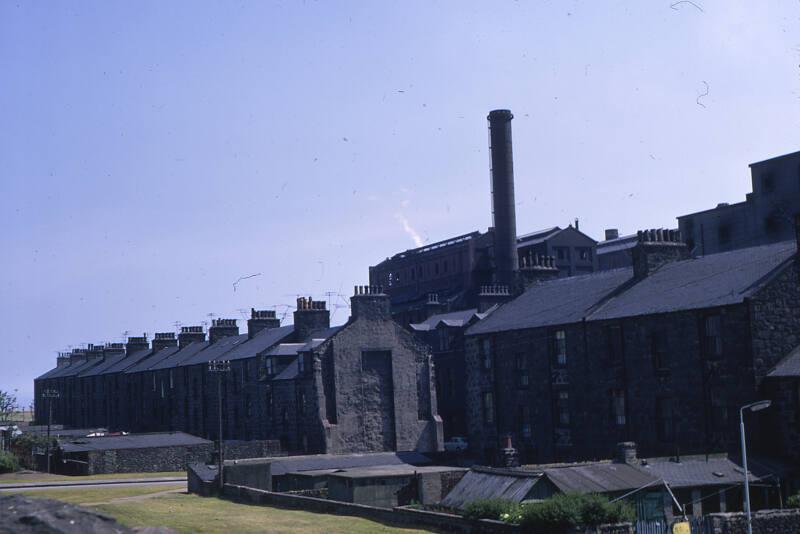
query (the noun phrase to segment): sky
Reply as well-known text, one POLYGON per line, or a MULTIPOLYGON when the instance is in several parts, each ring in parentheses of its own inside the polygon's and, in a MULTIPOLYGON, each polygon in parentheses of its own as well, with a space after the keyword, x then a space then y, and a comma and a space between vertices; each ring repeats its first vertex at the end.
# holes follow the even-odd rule
POLYGON ((274 309, 289 322, 297 295, 328 300, 334 325, 346 321, 353 285, 368 283, 368 267, 401 250, 491 226, 487 113, 494 108, 512 109, 518 233, 579 221, 581 230, 599 240, 605 228, 619 228, 622 234, 653 227, 676 227, 676 216, 742 200, 751 187, 747 164, 800 149, 800 1, 620 0, 273 2, 139 1, 30 2, 3 0, 0 7, 0 241, 4 257, 0 264, 0 390, 17 390, 21 404, 31 403, 34 378, 52 368, 58 351, 207 322, 213 317, 244 319, 251 308, 274 309))

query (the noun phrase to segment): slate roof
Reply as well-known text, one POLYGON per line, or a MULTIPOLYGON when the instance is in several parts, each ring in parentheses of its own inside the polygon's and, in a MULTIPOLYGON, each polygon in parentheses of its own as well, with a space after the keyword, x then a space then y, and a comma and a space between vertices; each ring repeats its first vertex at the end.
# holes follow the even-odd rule
POLYGON ((638 243, 638 238, 637 234, 632 234, 600 242, 597 245, 596 253, 599 255, 625 250, 632 248, 638 243))
POLYGON ((383 465, 366 467, 350 468, 329 472, 329 476, 353 479, 376 478, 380 478, 398 476, 412 476, 416 474, 466 471, 466 468, 443 466, 416 466, 405 464, 398 464, 396 465, 383 465))
POLYGON ((90 438, 82 438, 61 442, 60 446, 65 453, 144 448, 148 448, 212 444, 211 441, 182 432, 166 432, 164 433, 154 433, 132 434, 121 436, 109 436, 90 438))
POLYGON ((104 360, 100 357, 96 357, 88 360, 82 363, 74 364, 64 367, 57 372, 49 376, 49 378, 57 378, 75 376, 84 371, 102 362, 104 360))
POLYGON ((235 360, 254 357, 258 354, 287 338, 293 334, 294 330, 294 325, 288 325, 275 328, 264 329, 259 332, 251 339, 242 344, 238 345, 225 355, 224 359, 229 360, 235 360))
POLYGON ((783 266, 796 253, 796 242, 789 241, 749 248, 667 263, 635 283, 632 268, 602 271, 586 275, 558 279, 536 284, 514 300, 502 306, 490 316, 467 330, 467 335, 479 334, 573 323, 583 320, 602 320, 735 304, 754 293, 772 273, 783 266))
POLYGON ((603 492, 615 492, 626 491, 640 488, 649 484, 655 485, 660 477, 643 471, 636 466, 622 463, 601 462, 595 463, 580 464, 544 469, 544 476, 549 480, 562 492, 580 492, 584 493, 603 492))
MULTIPOLYGON (((700 457, 684 457, 680 463, 666 459, 648 459, 647 465, 640 465, 636 468, 655 477, 664 480, 673 488, 740 484, 744 484, 744 469, 725 456, 711 456, 706 460, 705 456, 700 457)), ((750 477, 753 482, 761 479, 751 473, 750 477)))
POLYGON ((469 328, 465 334, 470 335, 571 323, 581 321, 595 304, 632 277, 630 268, 598 272, 589 275, 561 278, 535 285, 518 297, 500 307, 488 317, 469 328))
POLYGON ((774 369, 767 374, 768 377, 800 377, 800 345, 794 349, 776 365, 774 369))
POLYGON ((230 336, 224 337, 218 340, 193 356, 178 363, 177 366, 183 366, 207 363, 212 360, 221 359, 228 359, 226 354, 238 345, 245 343, 248 339, 247 333, 234 336, 230 336))
POLYGON ((149 370, 154 366, 179 351, 178 346, 174 346, 170 347, 165 347, 155 353, 152 354, 148 357, 141 360, 124 371, 131 373, 149 370))
POLYGON ((442 506, 455 509, 463 508, 467 504, 477 499, 500 498, 516 502, 521 502, 525 500, 530 491, 542 476, 542 472, 537 472, 518 470, 507 470, 483 468, 474 468, 467 472, 441 502, 442 506))
POLYGON ((562 231, 560 227, 556 226, 553 227, 528 233, 517 237, 518 246, 522 245, 526 246, 540 243, 562 231))
POLYGON ((209 346, 209 341, 199 341, 190 343, 178 351, 165 358, 159 362, 150 366, 149 370, 157 370, 177 367, 181 363, 192 357, 209 346))
POLYGON ((35 380, 39 380, 53 377, 57 372, 62 370, 71 365, 71 363, 68 363, 68 364, 62 367, 55 367, 51 369, 39 376, 34 379, 35 380))
POLYGON ((449 326, 460 327, 465 325, 476 315, 481 316, 476 308, 463 310, 440 314, 436 314, 419 323, 408 325, 413 329, 417 331, 427 331, 435 329, 441 321, 449 326))
MULTIPOLYGON (((430 464, 431 460, 426 456, 416 452, 386 452, 382 453, 347 454, 343 455, 326 454, 294 456, 252 460, 253 463, 270 463, 272 476, 284 475, 290 472, 313 471, 327 469, 344 469, 348 468, 395 465, 410 464, 415 465, 430 464)), ((246 461, 238 461, 239 464, 246 463, 246 461)))
POLYGON ((775 244, 730 251, 687 260, 668 263, 604 304, 591 318, 599 320, 736 304, 757 290, 761 281, 795 254, 798 247, 793 240, 775 244))
POLYGON ((86 371, 82 371, 79 376, 88 376, 103 375, 123 371, 128 368, 146 358, 151 354, 151 350, 147 348, 135 352, 129 355, 125 355, 125 353, 119 354, 106 359, 103 363, 93 367, 86 371))
POLYGON ((276 346, 266 353, 267 356, 292 356, 297 354, 307 343, 282 343, 276 346))

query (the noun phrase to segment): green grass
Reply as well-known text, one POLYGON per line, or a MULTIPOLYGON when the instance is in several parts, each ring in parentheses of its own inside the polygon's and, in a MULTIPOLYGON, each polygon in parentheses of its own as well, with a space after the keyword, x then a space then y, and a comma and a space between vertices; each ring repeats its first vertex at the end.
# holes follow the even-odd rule
POLYGON ((58 475, 43 473, 33 473, 29 475, 21 475, 12 473, 0 476, 0 487, 4 484, 35 483, 36 482, 54 482, 63 481, 72 482, 113 479, 146 478, 171 477, 186 477, 186 471, 176 471, 173 472, 133 473, 106 474, 86 476, 72 476, 58 475))
POLYGON ((100 505, 95 508, 118 519, 122 523, 130 527, 163 526, 172 528, 182 533, 257 532, 296 534, 404 534, 425 533, 431 531, 392 527, 357 517, 320 514, 309 512, 235 503, 214 498, 205 498, 188 494, 171 494, 141 501, 100 505))
MULTIPOLYGON (((54 489, 23 491, 18 492, 22 495, 33 497, 54 499, 65 502, 77 504, 107 502, 112 500, 121 498, 143 496, 171 490, 186 490, 186 484, 171 484, 167 485, 147 486, 116 486, 104 488, 77 488, 73 487, 61 489, 54 489)), ((147 499, 148 503, 153 501, 147 499)))

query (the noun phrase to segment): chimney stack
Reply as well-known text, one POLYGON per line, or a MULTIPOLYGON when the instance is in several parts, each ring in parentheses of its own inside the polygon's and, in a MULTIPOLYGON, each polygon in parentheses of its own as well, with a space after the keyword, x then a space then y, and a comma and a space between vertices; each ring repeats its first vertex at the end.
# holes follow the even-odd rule
POLYGON ((544 256, 530 252, 527 255, 520 258, 520 276, 521 288, 523 292, 533 285, 534 283, 557 278, 560 272, 555 262, 555 257, 551 256, 544 256))
POLYGON ((294 332, 295 338, 299 341, 304 341, 312 332, 318 330, 330 328, 330 314, 326 307, 325 301, 315 301, 310 297, 299 297, 297 300, 297 308, 294 314, 294 332))
POLYGON ((209 329, 209 342, 212 344, 225 337, 238 336, 239 332, 236 319, 212 319, 212 325, 209 329))
POLYGON ((605 232, 605 239, 606 241, 616 239, 620 238, 619 237, 619 230, 617 229, 606 229, 605 232))
POLYGON ((125 351, 127 357, 135 352, 149 349, 149 346, 146 334, 142 334, 144 335, 140 337, 128 337, 127 342, 125 346, 125 351))
POLYGON ((182 326, 178 339, 178 346, 181 350, 191 343, 196 342, 204 342, 206 338, 202 326, 182 326))
POLYGON ((438 293, 429 293, 427 302, 425 306, 426 318, 430 318, 434 315, 444 312, 446 307, 443 303, 440 302, 438 293))
POLYGON ((351 298, 351 314, 354 319, 364 319, 385 320, 391 318, 390 305, 390 300, 388 295, 384 293, 382 286, 355 286, 354 290, 354 294, 351 298))
POLYGON ((152 350, 154 353, 168 347, 176 347, 178 343, 174 332, 159 332, 154 334, 154 338, 152 342, 152 350))
POLYGON ((257 333, 265 329, 272 328, 276 328, 280 326, 280 320, 276 318, 276 314, 274 310, 256 310, 251 307, 251 318, 247 321, 248 335, 248 339, 252 339, 257 333))
POLYGON ((682 241, 679 230, 655 229, 637 232, 637 243, 631 250, 634 278, 641 279, 663 265, 670 262, 688 259, 689 253, 687 245, 682 241))
POLYGON ((105 348, 104 344, 93 344, 89 343, 86 353, 86 361, 94 360, 103 356, 104 348, 105 348))
POLYGON ((615 459, 615 463, 633 464, 637 462, 637 446, 635 442, 621 442, 617 444, 617 455, 615 459))
POLYGON ((518 269, 518 262, 516 246, 517 238, 516 229, 514 183, 512 143, 511 122, 513 115, 509 110, 494 110, 488 114, 491 160, 492 206, 494 231, 495 279, 496 284, 513 285, 515 273, 518 269))
POLYGON ((478 312, 483 313, 496 304, 502 304, 511 300, 512 300, 513 296, 508 286, 502 285, 491 285, 487 286, 481 286, 478 301, 478 312))
POLYGON ((61 368, 65 367, 70 364, 71 358, 71 353, 67 352, 59 352, 57 359, 57 368, 61 368))
POLYGON ((86 362, 88 358, 87 350, 83 349, 72 349, 70 356, 70 365, 75 365, 81 363, 86 362))

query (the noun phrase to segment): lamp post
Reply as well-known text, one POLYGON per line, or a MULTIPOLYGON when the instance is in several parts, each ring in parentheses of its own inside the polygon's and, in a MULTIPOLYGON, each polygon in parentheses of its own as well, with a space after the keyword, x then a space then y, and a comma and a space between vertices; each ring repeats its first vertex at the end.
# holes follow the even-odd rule
POLYGON ((222 436, 222 377, 224 373, 230 372, 231 369, 229 360, 212 360, 208 362, 208 372, 217 374, 218 408, 218 421, 219 425, 218 440, 218 466, 219 488, 220 494, 222 494, 224 482, 223 481, 223 459, 222 436))
POLYGON ((48 399, 48 409, 47 432, 46 457, 47 467, 47 473, 51 473, 51 462, 50 443, 51 433, 52 411, 53 400, 60 397, 59 391, 54 389, 45 389, 42 393, 42 398, 48 399))
POLYGON ((768 408, 771 404, 771 400, 762 400, 744 406, 740 408, 740 424, 741 442, 743 465, 745 481, 744 487, 745 491, 745 501, 747 521, 747 530, 748 534, 752 534, 751 510, 749 490, 749 484, 746 447, 745 428, 743 415, 745 410, 753 412, 759 411, 768 408))

